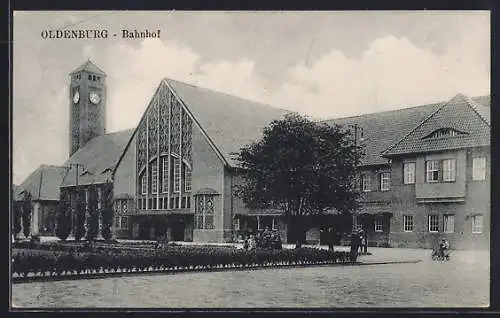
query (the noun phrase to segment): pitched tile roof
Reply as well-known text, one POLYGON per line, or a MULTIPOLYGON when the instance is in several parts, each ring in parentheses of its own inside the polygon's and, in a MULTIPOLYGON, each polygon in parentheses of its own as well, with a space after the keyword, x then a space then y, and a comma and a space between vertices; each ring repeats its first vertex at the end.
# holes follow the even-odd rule
POLYGON ((252 142, 260 139, 262 135, 262 129, 267 126, 274 120, 282 118, 286 113, 290 113, 290 111, 278 108, 226 94, 188 84, 167 78, 165 80, 167 84, 182 101, 185 104, 201 127, 216 146, 228 164, 233 166, 237 164, 232 158, 232 153, 239 152, 240 148, 252 142))
POLYGON ((82 71, 85 71, 93 73, 102 75, 106 75, 104 71, 102 70, 91 61, 89 60, 88 60, 85 62, 77 68, 70 73, 71 74, 82 71))
POLYGON ((77 172, 75 164, 79 163, 78 172, 78 184, 82 184, 103 183, 112 178, 113 171, 117 163, 132 135, 134 130, 130 129, 96 137, 92 139, 86 144, 72 155, 62 166, 67 167, 67 172, 60 186, 70 186, 75 185, 77 172))
POLYGON ((31 192, 32 200, 59 200, 59 186, 63 178, 66 171, 63 167, 48 165, 41 165, 33 172, 32 172, 24 182, 14 190, 14 200, 21 200, 23 191, 31 192))
POLYGON ((471 99, 459 93, 449 101, 445 103, 429 117, 418 125, 405 136, 398 141, 383 152, 384 156, 424 152, 438 151, 490 145, 490 133, 489 112, 486 107, 478 104, 471 99), (425 138, 435 131, 444 128, 448 128, 466 133, 456 136, 451 137, 429 138, 425 138))
POLYGON ((347 128, 347 126, 356 124, 363 132, 363 138, 360 138, 360 132, 358 136, 360 144, 364 146, 365 156, 362 158, 361 165, 372 165, 387 164, 387 159, 380 156, 382 151, 403 137, 417 124, 429 116, 438 109, 441 103, 432 104, 407 108, 403 109, 367 114, 358 116, 327 120, 322 122, 332 125, 337 124, 347 128))

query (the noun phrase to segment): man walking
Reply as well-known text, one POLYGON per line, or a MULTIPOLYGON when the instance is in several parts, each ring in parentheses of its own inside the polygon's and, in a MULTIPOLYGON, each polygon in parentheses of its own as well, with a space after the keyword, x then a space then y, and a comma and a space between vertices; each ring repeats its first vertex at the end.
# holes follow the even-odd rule
POLYGON ((329 251, 333 251, 334 249, 334 236, 335 234, 332 227, 329 227, 327 234, 328 247, 329 251))
POLYGON ((351 244, 350 254, 351 262, 355 262, 357 258, 358 254, 358 250, 360 245, 359 239, 360 237, 359 233, 358 233, 354 231, 351 236, 351 244))

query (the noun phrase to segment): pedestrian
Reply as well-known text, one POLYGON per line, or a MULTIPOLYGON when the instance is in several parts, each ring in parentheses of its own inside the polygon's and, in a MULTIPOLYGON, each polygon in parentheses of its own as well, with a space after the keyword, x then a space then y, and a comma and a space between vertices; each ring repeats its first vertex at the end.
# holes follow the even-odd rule
POLYGON ((245 240, 244 239, 243 248, 244 250, 248 250, 250 245, 249 243, 250 237, 248 234, 245 240))
POLYGON ((328 246, 329 251, 333 251, 334 249, 334 237, 335 233, 332 227, 329 227, 327 234, 327 238, 328 246))
POLYGON ((350 254, 351 262, 355 262, 357 258, 358 254, 359 244, 359 240, 360 236, 359 233, 353 232, 351 235, 351 239, 350 246, 351 244, 350 254))
POLYGON ((251 236, 250 234, 249 246, 249 250, 252 250, 256 248, 257 247, 256 243, 257 244, 255 236, 252 234, 251 236))

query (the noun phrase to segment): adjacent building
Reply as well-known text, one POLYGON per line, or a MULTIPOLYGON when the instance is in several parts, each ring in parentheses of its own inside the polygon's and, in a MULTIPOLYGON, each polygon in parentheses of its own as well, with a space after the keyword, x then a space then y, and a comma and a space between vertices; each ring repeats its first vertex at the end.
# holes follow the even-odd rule
MULTIPOLYGON (((105 131, 106 97, 106 73, 88 61, 70 74, 70 158, 60 167, 53 167, 58 173, 38 192, 49 191, 53 202, 57 202, 60 191, 71 194, 77 189, 97 189, 100 207, 102 203, 102 185, 109 182, 113 184, 115 214, 113 229, 116 237, 143 239, 152 239, 165 235, 172 241, 231 242, 237 235, 267 227, 280 231, 283 240, 287 240, 287 226, 278 210, 250 210, 234 195, 233 186, 243 181, 237 172, 233 154, 243 146, 260 138, 263 128, 273 120, 282 118, 288 111, 169 79, 162 79, 135 129, 111 133, 105 131)), ((359 184, 362 195, 362 208, 356 212, 355 225, 366 229, 371 245, 427 247, 443 235, 460 247, 487 246, 489 239, 489 186, 490 144, 489 97, 471 99, 461 94, 449 101, 392 111, 326 121, 352 128, 366 152, 359 170, 359 184)), ((325 217, 309 224, 306 240, 315 243, 322 240, 322 230, 336 219, 325 217)), ((35 180, 49 166, 42 166, 20 186, 20 190, 36 194, 35 180)), ((35 232, 46 225, 34 226, 35 232)), ((34 218, 42 219, 34 212, 34 218)))

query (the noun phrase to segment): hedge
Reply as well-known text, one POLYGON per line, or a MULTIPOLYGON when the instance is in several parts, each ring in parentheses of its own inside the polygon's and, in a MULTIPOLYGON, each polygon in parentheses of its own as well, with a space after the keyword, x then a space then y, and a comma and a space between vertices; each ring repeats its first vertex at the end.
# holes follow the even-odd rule
POLYGON ((123 271, 127 272, 134 271, 193 269, 207 269, 223 267, 238 267, 309 264, 346 263, 356 262, 350 258, 350 252, 338 252, 309 248, 282 250, 270 250, 260 249, 249 251, 237 249, 225 249, 210 247, 195 248, 183 247, 174 247, 161 250, 136 250, 132 251, 122 250, 102 249, 97 253, 57 253, 47 254, 17 253, 13 259, 13 273, 25 278, 28 274, 58 276, 62 274, 80 274, 123 271))

